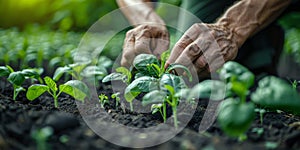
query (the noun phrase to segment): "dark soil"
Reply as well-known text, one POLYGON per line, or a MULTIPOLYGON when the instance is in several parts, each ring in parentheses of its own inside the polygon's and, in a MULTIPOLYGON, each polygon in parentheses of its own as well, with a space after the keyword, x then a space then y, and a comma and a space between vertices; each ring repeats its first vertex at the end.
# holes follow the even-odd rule
MULTIPOLYGON (((12 88, 10 84, 2 80, 0 82, 0 111, 1 115, 0 119, 1 123, 0 130, 0 149, 36 149, 36 142, 31 135, 34 131, 50 125, 54 130, 54 134, 49 137, 47 143, 50 149, 128 149, 111 143, 99 136, 91 130, 84 120, 87 118, 101 121, 104 127, 110 125, 105 122, 110 119, 118 123, 137 128, 147 128, 163 123, 159 115, 154 115, 147 113, 132 113, 127 109, 121 107, 115 108, 115 102, 111 101, 105 108, 101 108, 99 103, 95 100, 86 101, 83 105, 79 102, 76 103, 74 99, 67 95, 62 95, 59 99, 59 108, 54 108, 53 101, 49 95, 45 94, 36 100, 31 102, 26 100, 24 92, 19 95, 17 101, 12 101, 12 88), (103 112, 107 112, 110 117, 105 117, 103 112)), ((262 125, 258 114, 251 127, 247 133, 248 139, 243 142, 227 137, 220 129, 216 122, 211 125, 207 131, 199 134, 198 129, 208 102, 207 100, 201 100, 198 104, 196 111, 186 127, 171 139, 164 143, 147 149, 242 149, 300 149, 300 117, 283 112, 267 112, 264 116, 262 125), (256 129, 263 129, 262 133, 255 132, 256 129)), ((98 93, 104 93, 110 96, 112 92, 109 85, 100 85, 98 93)), ((184 112, 178 112, 178 116, 186 114, 184 112)), ((153 132, 158 134, 158 130, 153 132)))

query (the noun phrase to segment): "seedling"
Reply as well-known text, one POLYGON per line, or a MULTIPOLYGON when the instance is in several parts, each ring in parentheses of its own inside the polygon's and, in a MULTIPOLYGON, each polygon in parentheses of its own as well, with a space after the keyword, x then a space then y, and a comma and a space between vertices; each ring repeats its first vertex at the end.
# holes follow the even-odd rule
POLYGON ((71 76, 76 80, 80 80, 80 81, 85 77, 87 78, 95 76, 104 76, 107 74, 105 68, 97 66, 87 66, 91 63, 89 61, 88 63, 84 63, 78 64, 80 63, 72 64, 62 67, 58 67, 54 73, 53 77, 54 81, 58 81, 63 75, 64 74, 70 75, 71 76))
POLYGON ((47 142, 50 137, 52 136, 54 131, 53 130, 51 127, 46 127, 39 129, 32 132, 31 135, 31 136, 35 141, 37 145, 37 149, 40 150, 46 150, 50 149, 50 147, 47 142))
POLYGON ((267 76, 259 81, 258 83, 258 87, 255 92, 254 91, 251 95, 251 100, 262 107, 267 108, 271 110, 277 110, 277 109, 293 113, 297 115, 300 115, 300 96, 296 89, 293 88, 290 84, 283 80, 279 78, 272 76, 267 76))
MULTIPOLYGON (((113 93, 111 96, 112 99, 115 99, 116 107, 117 108, 119 106, 120 102, 120 96, 119 98, 120 93, 118 91, 117 93, 113 93)), ((131 107, 132 107, 132 106, 131 105, 131 107)))
POLYGON ((264 133, 264 128, 253 128, 251 132, 256 133, 260 136, 264 133))
POLYGON ((120 67, 116 68, 116 72, 110 74, 105 77, 102 81, 103 82, 107 82, 116 80, 120 80, 127 84, 128 85, 126 89, 125 90, 124 96, 126 100, 130 103, 130 107, 131 111, 133 111, 133 107, 132 103, 133 99, 141 93, 147 93, 153 90, 158 89, 160 79, 166 74, 169 74, 170 71, 179 68, 184 70, 188 76, 191 82, 192 78, 190 71, 184 66, 177 64, 173 64, 169 66, 169 67, 165 69, 164 66, 168 56, 169 56, 169 51, 165 51, 161 56, 161 63, 156 57, 156 56, 149 54, 141 54, 135 57, 131 70, 127 69, 128 68, 120 67))
POLYGON ((32 101, 34 100, 47 91, 53 98, 54 100, 54 104, 55 108, 58 108, 58 98, 62 92, 67 94, 73 97, 77 100, 84 102, 84 100, 88 95, 89 97, 89 91, 87 86, 82 82, 78 80, 71 80, 59 86, 59 88, 58 89, 57 85, 54 80, 47 76, 47 77, 44 78, 45 84, 46 85, 40 84, 35 84, 30 86, 27 91, 26 96, 28 100, 32 101))
POLYGON ((109 103, 108 97, 104 94, 100 94, 99 97, 99 103, 100 103, 102 108, 104 108, 104 105, 109 103))
POLYGON ((259 113, 260 117, 260 122, 262 126, 263 123, 263 117, 266 112, 266 110, 264 109, 259 108, 255 108, 255 112, 259 113))
POLYGON ((24 83, 25 79, 39 80, 41 83, 42 81, 40 77, 40 73, 41 75, 42 71, 38 71, 38 69, 25 69, 21 71, 14 71, 11 67, 7 65, 8 66, 1 66, 0 69, 0 77, 6 77, 9 82, 13 85, 13 100, 16 100, 17 95, 22 91, 27 91, 21 85, 24 83))
POLYGON ((181 91, 179 90, 186 89, 187 87, 184 81, 181 77, 171 74, 163 74, 160 80, 159 81, 159 85, 156 90, 154 90, 146 94, 143 98, 142 104, 144 105, 153 104, 161 104, 159 105, 154 105, 156 109, 161 112, 164 121, 165 123, 167 118, 166 112, 166 108, 167 104, 172 107, 172 111, 174 122, 174 128, 178 128, 177 112, 177 108, 181 95, 175 94, 181 91))

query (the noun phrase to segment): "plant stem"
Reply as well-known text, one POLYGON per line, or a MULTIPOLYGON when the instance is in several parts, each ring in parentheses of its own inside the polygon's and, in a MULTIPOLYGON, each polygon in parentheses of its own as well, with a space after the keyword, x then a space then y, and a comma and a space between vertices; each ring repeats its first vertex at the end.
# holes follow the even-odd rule
POLYGON ((17 95, 17 91, 16 93, 17 86, 15 85, 13 85, 13 99, 15 102, 17 95))
POLYGON ((58 108, 58 97, 54 97, 54 107, 57 108, 58 108))
POLYGON ((130 102, 130 110, 133 111, 133 104, 134 103, 130 102))
POLYGON ((179 128, 178 127, 177 113, 177 108, 176 107, 178 106, 174 106, 172 107, 173 111, 174 125, 175 129, 179 128))
POLYGON ((163 119, 165 124, 166 122, 166 115, 167 117, 166 112, 166 102, 163 102, 163 119))

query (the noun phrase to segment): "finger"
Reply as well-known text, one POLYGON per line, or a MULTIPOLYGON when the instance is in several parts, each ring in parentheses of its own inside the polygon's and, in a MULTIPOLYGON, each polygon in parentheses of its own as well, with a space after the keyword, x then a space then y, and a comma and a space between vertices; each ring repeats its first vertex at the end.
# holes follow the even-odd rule
POLYGON ((169 34, 167 33, 162 33, 162 35, 158 37, 161 37, 159 38, 153 39, 154 42, 155 40, 155 47, 153 53, 156 57, 160 59, 160 55, 165 51, 169 49, 169 42, 170 44, 169 38, 169 34))
POLYGON ((204 56, 205 55, 201 55, 201 56, 197 58, 194 62, 194 65, 196 69, 197 74, 198 73, 205 69, 206 65, 208 65, 206 60, 204 56))
POLYGON ((149 54, 153 53, 151 51, 150 45, 151 43, 151 32, 148 30, 143 30, 139 32, 135 37, 135 53, 136 55, 144 53, 149 54))
POLYGON ((195 40, 196 40, 200 33, 200 29, 197 25, 193 25, 192 27, 188 29, 185 33, 175 45, 171 52, 170 56, 166 63, 166 65, 168 65, 175 62, 176 58, 177 59, 187 46, 195 40))
POLYGON ((126 34, 126 36, 124 40, 123 50, 121 62, 121 65, 125 67, 129 67, 132 63, 133 60, 135 56, 134 47, 135 43, 135 39, 133 31, 128 31, 126 34))
MULTIPOLYGON (((206 36, 200 35, 194 42, 187 46, 177 59, 175 62, 183 65, 188 67, 190 65, 198 58, 204 53, 209 53, 208 50, 209 49, 210 49, 212 42, 209 38, 206 38, 206 36)), ((201 60, 204 60, 202 57, 201 60)))

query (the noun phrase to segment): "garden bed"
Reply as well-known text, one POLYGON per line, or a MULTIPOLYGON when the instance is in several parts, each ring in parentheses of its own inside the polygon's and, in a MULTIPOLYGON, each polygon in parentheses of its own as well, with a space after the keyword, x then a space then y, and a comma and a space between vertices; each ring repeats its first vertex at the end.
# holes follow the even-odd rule
MULTIPOLYGON (((1 92, 0 99, 1 126, 0 131, 1 135, 0 140, 0 149, 36 149, 36 142, 32 137, 32 133, 37 130, 50 125, 55 131, 50 135, 47 144, 53 149, 124 149, 109 142, 95 134, 86 124, 82 118, 76 105, 74 99, 67 95, 62 95, 59 99, 59 108, 54 108, 52 97, 46 94, 36 100, 31 102, 25 99, 25 93, 20 93, 16 101, 12 101, 12 86, 7 82, 2 80, 1 85, 6 87, 1 92)), ((254 122, 251 126, 247 133, 248 139, 243 142, 239 142, 235 139, 227 137, 220 129, 216 122, 204 133, 199 133, 197 131, 208 102, 207 100, 200 100, 195 113, 192 119, 184 129, 172 139, 162 144, 148 148, 152 149, 203 149, 201 148, 214 149, 296 149, 300 148, 300 117, 283 112, 269 112, 264 115, 263 124, 260 123, 260 118, 256 117, 254 122), (258 129, 263 129, 263 132, 253 131, 258 129)), ((129 126, 144 128, 162 123, 161 119, 150 114, 135 114, 128 111, 125 112, 119 108, 115 109, 114 101, 110 101, 105 107, 105 111, 117 122, 129 126)), ((85 101, 85 107, 90 105, 92 109, 86 109, 86 115, 95 119, 104 120, 102 112, 98 111, 100 105, 97 100, 85 101)), ((113 93, 110 89, 109 85, 101 84, 98 90, 109 95, 113 93)), ((80 108, 80 102, 78 107, 80 108)))

